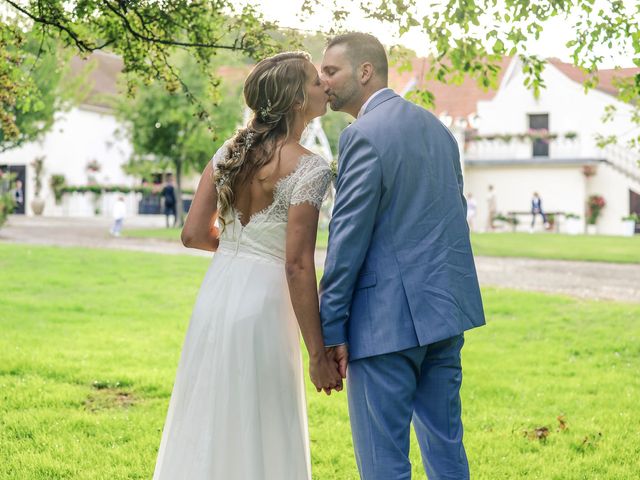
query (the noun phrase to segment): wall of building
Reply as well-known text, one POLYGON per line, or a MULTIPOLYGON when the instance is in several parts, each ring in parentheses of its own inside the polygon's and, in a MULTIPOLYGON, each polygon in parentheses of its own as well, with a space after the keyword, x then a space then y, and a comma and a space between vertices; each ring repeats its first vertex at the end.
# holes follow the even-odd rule
MULTIPOLYGON (((542 199, 544 211, 560 211, 579 215, 584 223, 584 200, 586 192, 586 180, 579 166, 537 168, 533 167, 503 166, 471 166, 467 164, 465 172, 465 196, 472 194, 476 199, 478 211, 475 227, 476 231, 486 231, 488 224, 488 186, 493 184, 497 202, 497 211, 504 214, 510 211, 523 212, 530 212, 532 192, 537 192, 542 199)), ((519 216, 521 222, 517 230, 528 231, 531 216, 519 216)), ((538 217, 538 229, 541 229, 541 223, 538 217)))
POLYGON ((623 217, 629 215, 629 189, 640 194, 640 184, 633 181, 628 177, 606 164, 602 164, 597 167, 596 174, 588 179, 586 183, 587 187, 587 197, 591 195, 602 195, 607 205, 602 211, 596 224, 598 233, 612 235, 620 235, 624 233, 624 226, 621 219, 623 217))
MULTIPOLYGON (((528 131, 528 114, 549 114, 549 132, 563 135, 567 132, 573 131, 579 133, 576 140, 561 139, 550 142, 549 158, 600 158, 604 155, 596 145, 595 137, 597 133, 604 135, 619 134, 629 131, 630 119, 630 108, 612 96, 598 90, 590 90, 586 95, 582 86, 570 79, 552 65, 548 64, 543 75, 546 88, 542 90, 538 99, 534 98, 533 93, 523 85, 524 77, 517 61, 505 75, 501 88, 492 100, 478 102, 476 123, 479 135, 524 133, 528 131), (618 112, 610 123, 602 123, 601 118, 605 111, 605 106, 615 104, 618 112)), ((472 158, 530 158, 532 154, 530 142, 523 143, 512 140, 509 144, 496 140, 477 142, 467 149, 467 157, 472 158)))
POLYGON ((61 205, 55 205, 53 193, 49 185, 50 176, 54 174, 63 174, 68 185, 85 185, 89 182, 86 167, 88 162, 95 160, 101 165, 101 169, 94 177, 99 184, 112 184, 132 186, 136 183, 134 178, 125 174, 121 167, 130 159, 131 145, 125 140, 117 136, 119 124, 110 112, 84 108, 74 108, 69 111, 59 113, 52 129, 40 140, 0 154, 0 164, 19 165, 27 165, 26 192, 27 215, 33 215, 29 204, 34 197, 35 189, 33 170, 30 164, 37 157, 44 156, 44 167, 41 196, 45 201, 44 215, 71 215, 78 216, 93 215, 94 208, 91 195, 72 195, 61 205))

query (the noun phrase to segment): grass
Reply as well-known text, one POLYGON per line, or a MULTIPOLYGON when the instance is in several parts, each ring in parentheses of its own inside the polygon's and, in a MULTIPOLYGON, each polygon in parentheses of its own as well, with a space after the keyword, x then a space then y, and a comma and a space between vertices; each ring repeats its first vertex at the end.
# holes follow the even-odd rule
POLYGON ((159 228, 137 229, 123 229, 122 234, 124 237, 139 238, 147 238, 180 242, 181 228, 175 228, 159 228))
MULTIPOLYGON (((151 476, 182 342, 195 296, 209 261, 201 258, 96 250, 0 245, 0 475, 0 479, 147 479, 151 476)), ((463 359, 465 378, 462 392, 467 450, 474 479, 628 479, 637 477, 637 459, 640 455, 640 377, 640 305, 579 301, 563 297, 492 289, 483 291, 489 325, 467 333, 463 359)), ((354 480, 358 478, 352 452, 345 395, 322 396, 307 388, 314 480, 354 480)), ((414 438, 411 456, 415 478, 425 480, 414 438)))
POLYGON ((596 261, 618 263, 640 263, 640 236, 630 237, 585 235, 540 234, 514 233, 476 233, 471 237, 474 254, 479 255, 505 257, 520 257, 567 260, 596 261))
MULTIPOLYGON (((640 263, 640 236, 628 237, 548 234, 506 233, 474 233, 471 238, 474 254, 481 256, 510 257, 520 257, 546 259, 611 262, 615 263, 640 263)), ((144 229, 124 230, 123 235, 131 237, 144 238, 153 238, 165 240, 179 241, 180 235, 180 229, 144 229)), ((318 230, 316 248, 326 250, 328 241, 328 230, 318 230)))

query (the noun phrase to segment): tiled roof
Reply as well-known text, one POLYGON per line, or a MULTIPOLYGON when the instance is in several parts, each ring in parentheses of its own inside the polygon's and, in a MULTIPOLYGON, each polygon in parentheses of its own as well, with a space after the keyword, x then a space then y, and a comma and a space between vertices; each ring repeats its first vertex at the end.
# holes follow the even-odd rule
MULTIPOLYGON (((389 74, 389 86, 400 94, 409 86, 429 91, 435 95, 435 106, 434 113, 438 115, 445 113, 454 118, 466 118, 476 111, 478 101, 493 99, 497 90, 486 90, 468 77, 460 85, 446 84, 433 80, 424 80, 429 60, 425 58, 415 58, 412 62, 413 70, 400 72, 398 67, 391 66, 389 74)), ((71 61, 72 74, 79 72, 88 61, 95 60, 97 65, 90 73, 88 78, 92 85, 86 104, 101 106, 108 106, 101 96, 117 93, 117 78, 123 69, 123 62, 118 56, 101 52, 93 52, 86 61, 75 56, 71 61)), ((640 74, 640 68, 615 69, 599 70, 600 82, 597 89, 615 96, 617 90, 613 84, 613 79, 640 74)), ((251 69, 250 65, 244 66, 221 66, 218 72, 223 79, 232 82, 242 82, 251 69)), ((587 77, 580 69, 552 57, 549 62, 571 80, 581 83, 587 77)), ((500 82, 511 60, 511 57, 504 57, 500 65, 498 80, 500 82)))
POLYGON ((87 78, 91 85, 87 98, 83 102, 84 104, 103 107, 109 107, 108 103, 104 97, 118 93, 117 84, 117 77, 122 72, 124 64, 121 58, 115 55, 97 51, 90 55, 87 59, 75 56, 71 60, 71 75, 75 76, 79 74, 87 67, 89 63, 93 64, 87 78))
MULTIPOLYGON (((459 85, 447 84, 434 80, 425 80, 425 74, 429 66, 429 60, 425 58, 417 58, 412 61, 413 69, 409 72, 400 72, 392 66, 389 73, 389 85, 398 92, 402 92, 409 83, 415 82, 417 88, 430 91, 435 96, 435 105, 434 114, 439 115, 445 113, 452 117, 457 118, 461 117, 465 118, 476 111, 478 101, 491 99, 496 95, 496 90, 486 90, 477 84, 475 80, 467 78, 459 85)), ((498 75, 498 85, 511 59, 506 56, 500 64, 500 71, 498 75)))
MULTIPOLYGON (((640 68, 624 68, 620 69, 604 69, 598 71, 599 84, 596 89, 611 95, 616 95, 618 90, 614 85, 614 79, 619 78, 626 78, 640 74, 640 68)), ((556 58, 551 58, 547 61, 558 69, 565 75, 572 80, 579 83, 583 83, 587 76, 583 71, 571 64, 565 63, 556 58)))
MULTIPOLYGON (((71 76, 79 75, 82 71, 89 63, 93 64, 87 78, 90 83, 90 87, 88 95, 82 104, 101 107, 110 107, 109 102, 104 98, 119 93, 117 80, 124 68, 124 64, 121 58, 112 54, 96 51, 84 59, 76 56, 71 58, 71 76)), ((237 67, 233 66, 224 66, 219 68, 218 75, 227 82, 242 83, 252 67, 250 65, 237 67)))

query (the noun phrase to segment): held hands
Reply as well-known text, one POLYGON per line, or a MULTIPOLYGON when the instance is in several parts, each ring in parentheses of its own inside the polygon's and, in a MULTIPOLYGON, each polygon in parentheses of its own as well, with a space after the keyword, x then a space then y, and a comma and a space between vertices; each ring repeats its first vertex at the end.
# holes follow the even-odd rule
POLYGON ((318 392, 324 391, 329 396, 332 390, 340 391, 343 389, 342 376, 340 375, 338 362, 334 360, 330 354, 326 351, 310 359, 309 368, 310 377, 318 392))
POLYGON ((338 370, 342 378, 346 378, 347 367, 348 361, 348 349, 346 344, 345 344, 335 346, 326 348, 326 352, 329 358, 336 362, 338 366, 338 370))
POLYGON ((320 355, 310 360, 309 369, 310 376, 318 392, 324 391, 329 396, 332 390, 342 391, 343 387, 343 378, 346 378, 346 370, 348 358, 348 354, 346 345, 341 345, 336 347, 330 347, 326 349, 324 355, 320 355))

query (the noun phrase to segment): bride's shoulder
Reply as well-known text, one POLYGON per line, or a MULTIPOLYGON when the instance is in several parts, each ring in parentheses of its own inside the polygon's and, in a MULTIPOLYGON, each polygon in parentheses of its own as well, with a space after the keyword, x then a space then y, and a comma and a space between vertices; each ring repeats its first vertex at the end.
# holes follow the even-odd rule
POLYGON ((306 148, 299 144, 290 144, 283 146, 281 153, 282 157, 286 164, 290 165, 292 170, 296 170, 305 171, 312 167, 319 167, 328 166, 328 162, 320 155, 306 148))
POLYGON ((318 168, 329 168, 329 164, 327 160, 321 155, 308 149, 304 148, 302 152, 299 156, 299 163, 311 165, 318 168))

